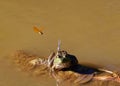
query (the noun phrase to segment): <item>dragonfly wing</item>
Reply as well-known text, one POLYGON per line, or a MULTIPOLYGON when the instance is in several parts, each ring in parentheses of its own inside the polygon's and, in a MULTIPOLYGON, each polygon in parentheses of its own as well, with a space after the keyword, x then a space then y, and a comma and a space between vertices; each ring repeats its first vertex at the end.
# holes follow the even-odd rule
POLYGON ((35 25, 33 28, 34 32, 35 32, 42 35, 43 34, 42 29, 43 31, 44 27, 40 27, 40 29, 38 29, 35 25))
POLYGON ((33 28, 34 32, 35 32, 39 33, 40 31, 35 25, 33 28))

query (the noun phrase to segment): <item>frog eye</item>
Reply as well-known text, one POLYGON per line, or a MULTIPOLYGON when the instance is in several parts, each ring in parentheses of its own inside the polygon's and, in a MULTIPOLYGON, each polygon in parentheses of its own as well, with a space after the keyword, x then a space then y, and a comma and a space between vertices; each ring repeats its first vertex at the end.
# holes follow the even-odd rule
POLYGON ((62 51, 62 56, 65 57, 66 57, 67 53, 66 51, 62 51))
POLYGON ((65 54, 67 54, 67 51, 61 51, 65 54))

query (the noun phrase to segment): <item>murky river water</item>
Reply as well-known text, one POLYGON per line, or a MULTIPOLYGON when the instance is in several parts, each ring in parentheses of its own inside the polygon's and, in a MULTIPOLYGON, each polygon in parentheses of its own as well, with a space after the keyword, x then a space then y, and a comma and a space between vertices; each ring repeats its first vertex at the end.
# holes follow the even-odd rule
POLYGON ((40 78, 39 80, 34 77, 29 77, 25 74, 16 70, 14 65, 8 60, 8 56, 16 50, 20 49, 27 50, 33 53, 37 54, 41 56, 48 56, 51 52, 56 50, 58 38, 62 41, 62 48, 66 50, 70 53, 76 55, 80 62, 87 62, 103 66, 111 66, 115 68, 116 66, 116 68, 120 67, 120 11, 120 0, 38 0, 18 0, 20 1, 14 0, 0 0, 0 69, 0 86, 51 86, 55 86, 55 84, 54 80, 46 79, 46 78, 42 80, 40 78), (33 29, 32 29, 34 25, 39 26, 37 27, 44 26, 44 35, 41 36, 33 32, 33 29))

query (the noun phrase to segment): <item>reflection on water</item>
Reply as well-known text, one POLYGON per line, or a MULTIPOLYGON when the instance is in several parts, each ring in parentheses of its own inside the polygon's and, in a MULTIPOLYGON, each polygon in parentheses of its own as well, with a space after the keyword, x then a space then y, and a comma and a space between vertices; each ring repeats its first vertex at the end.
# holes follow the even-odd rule
POLYGON ((75 1, 63 0, 58 1, 54 0, 41 0, 39 1, 35 0, 23 1, 25 0, 18 1, 14 0, 8 1, 10 0, 1 0, 0 3, 0 22, 1 20, 0 29, 0 50, 1 54, 0 59, 0 64, 1 68, 0 75, 0 85, 3 86, 9 85, 10 86, 27 86, 25 85, 34 86, 40 86, 41 83, 44 86, 46 86, 51 83, 51 86, 53 86, 55 81, 49 80, 49 83, 42 82, 36 81, 39 79, 34 79, 30 77, 25 76, 14 69, 12 63, 11 65, 6 56, 15 50, 20 49, 26 49, 33 53, 37 54, 41 56, 48 56, 50 52, 55 51, 56 49, 57 44, 57 40, 60 39, 62 40, 62 48, 75 55, 78 57, 80 62, 87 62, 100 65, 103 66, 112 65, 116 67, 120 67, 120 58, 119 60, 120 54, 119 55, 120 47, 120 28, 119 20, 120 21, 120 14, 119 10, 120 6, 120 1, 118 0, 101 1, 91 0, 84 1, 78 0, 75 1), (45 32, 45 34, 41 36, 37 34, 34 33, 32 29, 34 25, 41 26, 41 25, 45 27, 44 34, 45 32))

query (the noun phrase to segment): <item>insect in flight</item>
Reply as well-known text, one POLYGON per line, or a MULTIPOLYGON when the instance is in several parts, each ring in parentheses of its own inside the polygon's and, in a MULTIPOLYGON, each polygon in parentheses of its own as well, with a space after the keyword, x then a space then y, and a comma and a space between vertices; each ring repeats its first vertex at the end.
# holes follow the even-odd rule
POLYGON ((39 33, 37 34, 43 35, 43 29, 45 28, 41 27, 38 29, 35 25, 33 28, 34 32, 39 33))

